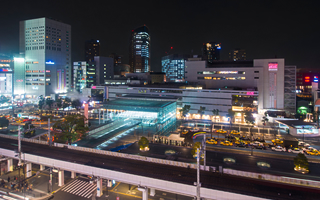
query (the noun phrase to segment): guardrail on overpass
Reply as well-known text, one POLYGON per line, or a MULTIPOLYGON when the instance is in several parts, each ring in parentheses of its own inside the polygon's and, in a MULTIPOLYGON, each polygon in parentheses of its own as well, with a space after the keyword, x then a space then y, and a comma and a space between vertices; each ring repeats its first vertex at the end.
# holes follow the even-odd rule
MULTIPOLYGON (((196 164, 187 163, 181 162, 162 159, 155 158, 142 156, 129 154, 114 152, 104 150, 100 150, 91 148, 82 147, 69 145, 58 143, 54 143, 54 146, 62 148, 66 148, 79 151, 94 153, 111 156, 123 158, 131 159, 149 162, 160 164, 163 164, 172 166, 188 168, 188 167, 192 169, 197 169, 197 168, 196 164)), ((48 142, 44 141, 37 140, 35 139, 21 138, 22 142, 23 141, 40 144, 48 145, 48 142)), ((210 170, 215 171, 216 169, 217 168, 213 167, 206 166, 205 169, 203 165, 199 167, 201 168, 199 169, 208 171, 210 170)), ((12 136, 1 134, 0 133, 0 137, 8 138, 9 139, 13 139, 17 140, 18 139, 16 136, 12 136)))
POLYGON ((231 175, 239 176, 256 179, 269 181, 287 184, 295 185, 300 186, 311 187, 319 189, 320 187, 320 182, 318 181, 309 180, 305 179, 291 178, 290 177, 278 176, 267 174, 258 173, 241 171, 240 170, 236 170, 225 168, 224 170, 223 168, 223 173, 231 175))
MULTIPOLYGON (((158 190, 176 193, 177 194, 185 195, 193 197, 196 196, 196 186, 184 184, 168 181, 136 175, 105 169, 64 161, 54 159, 45 157, 37 156, 25 153, 24 158, 27 162, 57 168, 61 170, 71 171, 83 174, 91 175, 105 179, 110 179, 135 185, 139 185, 158 190)), ((200 187, 200 193, 202 198, 210 199, 229 200, 237 200, 241 199, 252 200, 258 200, 263 198, 255 197, 239 194, 211 189, 200 187)), ((15 158, 16 153, 14 151, 0 148, 1 155, 8 157, 15 158)))

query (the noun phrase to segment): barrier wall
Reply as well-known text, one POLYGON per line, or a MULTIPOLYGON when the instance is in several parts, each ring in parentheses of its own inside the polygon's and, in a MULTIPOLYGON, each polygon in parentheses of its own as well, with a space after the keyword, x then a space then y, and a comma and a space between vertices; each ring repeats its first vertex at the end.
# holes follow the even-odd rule
POLYGON ((248 172, 237 170, 229 169, 225 168, 224 170, 223 168, 223 173, 232 175, 246 177, 262 180, 277 182, 288 184, 296 185, 301 186, 312 187, 316 188, 320 188, 320 182, 318 181, 316 181, 304 179, 293 178, 281 176, 277 176, 268 174, 256 173, 252 172, 248 172))

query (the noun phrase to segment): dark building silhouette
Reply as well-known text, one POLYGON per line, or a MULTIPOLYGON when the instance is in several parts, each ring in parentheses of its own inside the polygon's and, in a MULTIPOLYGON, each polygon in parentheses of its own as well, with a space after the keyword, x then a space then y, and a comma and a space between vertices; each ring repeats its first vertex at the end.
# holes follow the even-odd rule
POLYGON ((206 42, 208 43, 203 43, 203 58, 205 61, 206 59, 208 63, 212 63, 216 60, 220 60, 221 43, 211 42, 206 42))
POLYGON ((94 57, 96 56, 100 56, 100 44, 99 40, 95 40, 91 39, 93 40, 87 40, 85 43, 85 61, 88 62, 92 62, 94 61, 94 57))

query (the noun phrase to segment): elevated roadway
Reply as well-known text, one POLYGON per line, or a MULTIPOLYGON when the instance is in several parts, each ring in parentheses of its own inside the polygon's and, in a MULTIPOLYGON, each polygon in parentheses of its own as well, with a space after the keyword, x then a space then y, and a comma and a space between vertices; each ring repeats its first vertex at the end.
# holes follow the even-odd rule
MULTIPOLYGON (((178 193, 191 196, 194 196, 196 190, 194 184, 196 180, 196 170, 153 163, 92 153, 73 150, 55 147, 51 147, 44 145, 22 142, 22 150, 25 154, 25 160, 34 163, 77 172, 102 177, 100 178, 112 179, 133 184, 145 186, 165 191, 178 193)), ((299 199, 307 197, 303 199, 317 199, 318 191, 310 188, 304 188, 279 184, 271 183, 264 181, 259 181, 251 179, 235 177, 206 171, 201 171, 201 179, 202 186, 201 191, 202 197, 210 199, 240 199, 244 198, 248 199, 252 198, 251 196, 272 199, 278 198, 278 194, 287 195, 281 199, 299 199)), ((11 157, 15 156, 13 151, 17 148, 16 146, 17 140, 1 138, 0 145, 0 154, 11 157)))

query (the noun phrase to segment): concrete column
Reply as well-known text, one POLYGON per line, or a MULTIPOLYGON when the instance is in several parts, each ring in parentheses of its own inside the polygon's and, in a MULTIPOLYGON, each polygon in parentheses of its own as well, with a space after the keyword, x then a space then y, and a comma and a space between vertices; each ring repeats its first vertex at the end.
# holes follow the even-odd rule
POLYGON ((142 200, 148 200, 148 189, 149 188, 145 187, 138 186, 138 190, 142 192, 142 200))
POLYGON ((103 195, 103 191, 101 190, 103 190, 102 179, 103 178, 97 178, 97 197, 101 197, 103 195))
POLYGON ((58 185, 59 187, 64 185, 64 170, 59 170, 58 175, 58 180, 59 178, 58 185))
POLYGON ((270 128, 268 128, 268 134, 270 134, 270 128))
POLYGON ((75 178, 76 176, 76 172, 72 171, 71 172, 71 178, 75 178))
POLYGON ((150 196, 155 196, 155 189, 154 188, 150 188, 150 196))
POLYGON ((26 175, 27 179, 29 177, 31 177, 32 173, 32 163, 26 163, 26 175))
POLYGON ((260 133, 260 128, 258 126, 258 133, 260 133))
POLYGON ((13 171, 13 159, 7 159, 7 168, 8 166, 7 171, 10 172, 8 171, 13 171))
POLYGON ((44 165, 40 165, 40 171, 41 171, 45 170, 45 166, 44 165))

